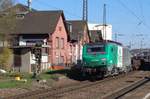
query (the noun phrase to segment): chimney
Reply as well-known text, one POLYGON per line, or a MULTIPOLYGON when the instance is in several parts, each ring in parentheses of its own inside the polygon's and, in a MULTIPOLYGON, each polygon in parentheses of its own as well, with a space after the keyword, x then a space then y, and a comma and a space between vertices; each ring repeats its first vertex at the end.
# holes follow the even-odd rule
POLYGON ((27 1, 28 5, 29 11, 31 11, 31 4, 32 0, 29 0, 27 1))

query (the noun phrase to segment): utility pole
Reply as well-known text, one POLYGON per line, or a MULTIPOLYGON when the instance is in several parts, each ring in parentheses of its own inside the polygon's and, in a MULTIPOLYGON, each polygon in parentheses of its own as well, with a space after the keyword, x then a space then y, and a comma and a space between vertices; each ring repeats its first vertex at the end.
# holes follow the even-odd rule
POLYGON ((78 34, 78 59, 77 57, 78 62, 76 62, 80 64, 81 62, 81 55, 80 57, 81 53, 81 45, 80 41, 82 36, 82 31, 79 31, 78 34))
MULTIPOLYGON (((82 20, 88 22, 88 0, 83 0, 83 13, 82 20)), ((80 65, 81 61, 81 55, 80 57, 81 52, 81 48, 80 39, 81 41, 83 31, 79 31, 77 35, 78 35, 78 52, 77 63, 79 63, 80 65)))
POLYGON ((116 42, 120 40, 118 38, 122 36, 126 36, 123 34, 115 33, 115 40, 116 42))
POLYGON ((115 40, 117 43, 117 33, 115 33, 115 40))
POLYGON ((80 60, 80 33, 78 33, 78 60, 80 60))
POLYGON ((132 47, 132 41, 129 41, 129 49, 133 48, 132 47))
POLYGON ((138 34, 135 36, 141 37, 141 41, 140 41, 139 45, 140 49, 139 47, 140 51, 140 54, 142 54, 143 41, 143 34, 138 34))
POLYGON ((31 4, 32 0, 28 0, 27 2, 29 11, 31 11, 31 4))
POLYGON ((143 48, 143 39, 142 37, 140 44, 140 52, 142 55, 143 50, 142 52, 143 48))
POLYGON ((107 27, 106 22, 106 4, 104 4, 103 13, 103 30, 104 40, 106 40, 106 25, 107 27))
POLYGON ((83 20, 88 22, 88 0, 83 0, 83 15, 82 20, 83 20))

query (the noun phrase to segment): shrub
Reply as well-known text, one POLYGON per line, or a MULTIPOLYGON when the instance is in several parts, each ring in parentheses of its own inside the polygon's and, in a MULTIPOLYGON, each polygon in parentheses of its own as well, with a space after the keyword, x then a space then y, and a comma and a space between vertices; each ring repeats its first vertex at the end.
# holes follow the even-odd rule
POLYGON ((11 66, 9 64, 9 59, 12 53, 11 49, 10 49, 6 47, 4 49, 3 47, 0 53, 0 68, 6 70, 10 70, 11 66))

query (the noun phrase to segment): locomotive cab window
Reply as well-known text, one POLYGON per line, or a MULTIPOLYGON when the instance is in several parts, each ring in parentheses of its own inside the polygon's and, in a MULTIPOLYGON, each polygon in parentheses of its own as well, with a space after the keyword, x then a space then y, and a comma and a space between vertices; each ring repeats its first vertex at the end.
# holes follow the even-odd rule
POLYGON ((92 46, 88 46, 87 49, 87 53, 94 53, 101 52, 105 52, 105 46, 103 45, 94 45, 92 46))

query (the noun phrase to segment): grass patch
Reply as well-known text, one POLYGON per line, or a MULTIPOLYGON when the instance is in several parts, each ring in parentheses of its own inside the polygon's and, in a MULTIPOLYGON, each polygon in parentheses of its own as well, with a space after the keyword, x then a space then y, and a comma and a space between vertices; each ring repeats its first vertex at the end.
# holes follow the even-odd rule
POLYGON ((32 85, 34 80, 35 82, 38 78, 38 80, 42 80, 44 79, 50 82, 47 83, 51 83, 52 80, 58 80, 60 76, 64 75, 69 71, 65 70, 60 70, 58 71, 47 71, 36 76, 36 78, 33 78, 33 74, 23 73, 15 73, 17 72, 10 73, 3 75, 0 76, 0 88, 31 88, 32 85), (22 79, 20 80, 26 79, 27 81, 28 82, 21 81, 17 81, 16 82, 15 77, 18 76, 22 79))
POLYGON ((39 75, 38 75, 36 79, 40 79, 38 80, 42 79, 49 80, 50 79, 57 80, 58 79, 60 75, 54 74, 49 74, 46 72, 47 73, 42 73, 39 75))
POLYGON ((11 80, 7 80, 9 81, 4 81, 0 82, 0 88, 12 88, 19 87, 26 84, 26 83, 19 81, 11 80))
POLYGON ((9 73, 2 75, 1 74, 0 84, 0 88, 13 88, 26 87, 31 86, 32 81, 31 76, 31 74, 19 73, 13 72, 15 73, 9 73), (15 80, 16 75, 17 77, 18 75, 21 79, 21 81, 20 81, 15 80), (23 81, 22 81, 24 78, 26 81, 27 82, 23 81))

